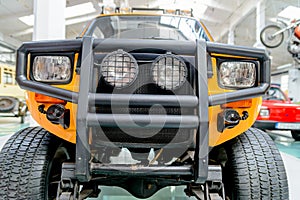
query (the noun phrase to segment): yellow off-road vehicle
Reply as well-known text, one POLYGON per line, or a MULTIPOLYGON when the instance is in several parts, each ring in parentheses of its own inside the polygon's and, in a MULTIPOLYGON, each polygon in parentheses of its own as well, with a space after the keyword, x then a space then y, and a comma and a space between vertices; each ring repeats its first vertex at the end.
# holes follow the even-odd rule
POLYGON ((78 38, 73 40, 45 41, 24 43, 18 50, 16 79, 21 87, 27 90, 27 101, 30 112, 41 127, 27 128, 15 133, 2 149, 0 157, 0 195, 2 199, 84 199, 88 197, 97 197, 100 192, 99 186, 120 186, 139 198, 147 198, 166 186, 186 185, 186 196, 195 196, 199 199, 288 199, 288 186, 284 165, 279 152, 270 137, 262 131, 251 127, 257 117, 262 101, 261 96, 269 89, 270 75, 270 60, 266 52, 262 49, 214 43, 206 28, 194 18, 182 15, 180 10, 176 10, 176 14, 126 13, 103 14, 92 21, 78 38), (127 149, 131 156, 120 159, 118 157, 122 148, 127 149))
POLYGON ((1 63, 0 64, 0 117, 20 117, 21 119, 21 123, 24 123, 25 115, 26 117, 27 107, 25 101, 25 91, 20 88, 17 84, 15 80, 15 67, 7 64, 1 63))

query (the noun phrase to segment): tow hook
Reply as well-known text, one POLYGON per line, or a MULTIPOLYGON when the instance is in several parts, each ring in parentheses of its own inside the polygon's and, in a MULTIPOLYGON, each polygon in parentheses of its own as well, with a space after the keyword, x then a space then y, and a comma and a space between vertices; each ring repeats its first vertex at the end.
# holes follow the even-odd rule
POLYGON ((241 117, 240 114, 235 110, 231 109, 227 109, 222 112, 218 114, 217 125, 217 130, 222 133, 224 130, 228 128, 229 129, 233 128, 237 125, 239 124, 240 120, 245 120, 247 119, 249 115, 247 111, 243 111, 241 117))
POLYGON ((67 129, 69 127, 70 123, 70 113, 69 109, 65 109, 65 108, 63 105, 59 104, 55 104, 48 107, 47 111, 44 110, 45 106, 45 105, 41 104, 43 105, 39 105, 38 109, 40 113, 45 114, 47 119, 52 123, 55 124, 59 124, 65 129, 67 129))

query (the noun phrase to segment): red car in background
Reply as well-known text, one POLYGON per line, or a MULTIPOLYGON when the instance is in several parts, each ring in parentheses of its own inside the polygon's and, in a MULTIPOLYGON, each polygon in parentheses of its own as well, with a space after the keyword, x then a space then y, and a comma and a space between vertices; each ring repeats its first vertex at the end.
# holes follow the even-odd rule
POLYGON ((253 126, 261 129, 268 130, 291 130, 292 135, 295 140, 300 141, 300 104, 293 104, 290 100, 280 88, 279 86, 275 85, 271 85, 271 86, 267 93, 263 98, 263 102, 257 119, 253 126))

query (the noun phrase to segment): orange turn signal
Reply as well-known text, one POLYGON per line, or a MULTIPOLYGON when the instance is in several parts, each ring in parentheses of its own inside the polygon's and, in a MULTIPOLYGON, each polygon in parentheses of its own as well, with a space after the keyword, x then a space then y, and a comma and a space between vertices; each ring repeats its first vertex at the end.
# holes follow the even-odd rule
POLYGON ((252 105, 252 100, 250 99, 246 100, 243 100, 229 103, 225 104, 223 104, 222 103, 221 108, 250 108, 252 105))
POLYGON ((36 93, 35 96, 35 100, 39 103, 49 103, 62 104, 66 104, 66 101, 59 99, 55 98, 40 94, 36 93))

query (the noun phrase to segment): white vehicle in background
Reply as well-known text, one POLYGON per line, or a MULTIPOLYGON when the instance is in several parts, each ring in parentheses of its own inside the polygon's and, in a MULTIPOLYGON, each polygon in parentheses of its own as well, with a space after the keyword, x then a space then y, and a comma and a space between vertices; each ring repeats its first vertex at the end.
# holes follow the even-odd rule
POLYGON ((20 117, 21 119, 21 123, 24 123, 24 119, 26 115, 27 109, 27 107, 25 101, 25 93, 17 84, 15 80, 15 68, 16 67, 5 64, 0 64, 0 117, 20 117))

